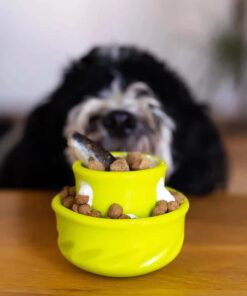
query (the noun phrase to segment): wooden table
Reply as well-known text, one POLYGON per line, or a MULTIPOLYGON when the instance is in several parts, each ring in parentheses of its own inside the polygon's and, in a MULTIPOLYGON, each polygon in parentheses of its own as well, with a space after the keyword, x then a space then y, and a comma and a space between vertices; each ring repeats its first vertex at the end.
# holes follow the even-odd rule
POLYGON ((50 206, 52 193, 46 192, 24 191, 0 191, 0 295, 72 295, 103 295, 107 296, 116 295, 206 295, 247 295, 247 198, 239 196, 223 196, 219 194, 204 198, 191 198, 191 207, 187 218, 185 243, 182 251, 175 261, 158 271, 141 277, 122 279, 102 277, 85 272, 75 267, 65 260, 59 252, 56 243, 57 236, 55 226, 55 218, 50 206))

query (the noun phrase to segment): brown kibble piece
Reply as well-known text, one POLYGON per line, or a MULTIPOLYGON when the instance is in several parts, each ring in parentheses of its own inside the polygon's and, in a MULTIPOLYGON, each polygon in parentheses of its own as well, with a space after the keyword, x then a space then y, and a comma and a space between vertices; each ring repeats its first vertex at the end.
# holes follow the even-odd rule
POLYGON ((71 196, 75 196, 76 192, 76 190, 74 186, 73 187, 69 187, 68 190, 69 195, 71 196))
POLYGON ((75 198, 76 203, 79 205, 83 204, 87 204, 89 200, 89 196, 87 195, 76 195, 75 198))
POLYGON ((129 166, 126 160, 127 159, 121 158, 117 159, 110 165, 110 171, 129 171, 129 166))
POLYGON ((105 169, 104 165, 100 162, 96 160, 91 157, 90 157, 88 161, 88 168, 94 170, 101 171, 105 171, 105 169))
POLYGON ((165 212, 162 207, 158 206, 157 206, 153 209, 152 214, 152 216, 156 216, 160 215, 165 214, 165 212))
POLYGON ((72 210, 77 213, 78 213, 78 204, 74 203, 72 207, 72 210))
POLYGON ((131 217, 127 216, 129 215, 123 214, 118 218, 121 219, 131 219, 131 217))
POLYGON ((91 208, 88 204, 84 204, 82 205, 78 205, 78 212, 85 215, 90 215, 91 213, 91 208))
POLYGON ((180 206, 182 204, 184 200, 184 196, 178 192, 173 192, 172 195, 173 195, 175 199, 178 203, 180 206))
POLYGON ((176 201, 172 201, 168 202, 168 212, 170 212, 175 210, 179 207, 179 203, 176 201))
POLYGON ((129 164, 130 168, 134 162, 135 161, 139 159, 143 159, 141 158, 143 157, 141 152, 129 152, 126 159, 128 164, 129 164))
POLYGON ((158 201, 156 205, 165 213, 166 211, 167 213, 168 205, 166 200, 161 200, 159 201, 158 201))
POLYGON ((134 170, 139 170, 146 169, 150 168, 152 164, 151 160, 146 157, 144 157, 140 159, 136 159, 132 164, 131 168, 134 170))
POLYGON ((60 194, 61 199, 63 199, 69 195, 69 187, 67 186, 65 186, 59 194, 60 194))
POLYGON ((109 208, 108 213, 107 212, 108 217, 115 219, 120 217, 122 215, 123 211, 122 207, 120 205, 116 204, 112 204, 109 208))
POLYGON ((70 196, 66 196, 68 197, 63 198, 61 203, 63 203, 61 204, 67 208, 72 208, 72 206, 74 203, 74 198, 70 196))
POLYGON ((96 210, 92 210, 90 214, 90 216, 94 217, 98 217, 98 218, 102 217, 102 216, 101 212, 96 210))

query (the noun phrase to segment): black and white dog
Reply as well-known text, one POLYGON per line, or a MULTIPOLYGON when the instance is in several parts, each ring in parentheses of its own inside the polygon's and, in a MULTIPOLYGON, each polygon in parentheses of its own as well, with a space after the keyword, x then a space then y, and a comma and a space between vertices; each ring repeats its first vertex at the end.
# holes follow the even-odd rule
POLYGON ((66 73, 61 85, 54 91, 45 103, 34 110, 28 119, 22 139, 10 152, 2 168, 1 181, 1 187, 58 188, 74 182, 70 165, 71 158, 66 149, 66 140, 75 130, 100 143, 107 149, 114 151, 141 151, 157 155, 166 161, 168 166, 167 184, 189 194, 205 194, 224 185, 226 178, 226 163, 225 154, 216 128, 206 113, 205 108, 194 101, 192 95, 180 78, 165 65, 147 52, 131 47, 97 47, 72 65, 66 73))

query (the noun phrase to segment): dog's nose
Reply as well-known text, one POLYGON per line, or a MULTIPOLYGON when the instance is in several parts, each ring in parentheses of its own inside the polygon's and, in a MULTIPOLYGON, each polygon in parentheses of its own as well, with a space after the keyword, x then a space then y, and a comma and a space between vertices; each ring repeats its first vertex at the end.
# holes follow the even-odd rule
POLYGON ((133 132, 136 127, 137 123, 135 116, 130 113, 126 111, 119 110, 115 110, 107 114, 103 119, 103 124, 104 126, 107 130, 110 135, 114 137, 125 137, 129 135, 133 132))

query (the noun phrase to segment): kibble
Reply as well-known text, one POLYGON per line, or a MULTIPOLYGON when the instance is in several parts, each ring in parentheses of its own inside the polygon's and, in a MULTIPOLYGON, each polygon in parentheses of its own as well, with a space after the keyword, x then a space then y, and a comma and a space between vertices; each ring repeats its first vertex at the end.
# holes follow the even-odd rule
MULTIPOLYGON (((107 171, 108 170, 116 172, 119 171, 119 172, 123 171, 138 170, 148 169, 152 167, 154 165, 153 164, 152 160, 145 155, 140 152, 129 152, 126 158, 118 158, 116 159, 111 163, 109 169, 107 166, 107 171)), ((106 168, 102 162, 100 162, 92 157, 89 157, 87 167, 89 169, 101 171, 105 171, 106 169, 106 168)))
POLYGON ((105 169, 104 165, 100 162, 96 160, 91 157, 90 157, 88 161, 88 168, 94 170, 101 171, 105 171, 105 169))
POLYGON ((87 204, 89 201, 89 196, 87 195, 76 195, 75 198, 76 203, 79 205, 83 204, 87 204))
POLYGON ((179 207, 179 203, 176 201, 172 201, 168 202, 168 212, 170 212, 175 210, 179 207))
POLYGON ((83 205, 78 205, 78 212, 85 215, 90 215, 91 213, 91 209, 90 205, 86 204, 81 204, 83 205))
POLYGON ((133 163, 131 167, 131 169, 136 170, 141 170, 150 168, 152 163, 151 160, 145 157, 140 158, 142 159, 136 159, 133 163))
POLYGON ((168 208, 168 205, 166 200, 161 200, 157 202, 155 208, 153 210, 151 215, 154 216, 161 215, 166 213, 168 208))
POLYGON ((98 218, 102 217, 102 216, 101 212, 96 210, 92 210, 90 214, 90 216, 94 217, 98 217, 98 218))
POLYGON ((71 196, 67 196, 63 198, 62 201, 63 206, 65 206, 67 208, 71 208, 74 203, 74 198, 71 196))
POLYGON ((164 213, 164 211, 162 210, 163 209, 158 206, 155 206, 155 207, 152 212, 151 216, 156 216, 165 214, 164 213))
POLYGON ((77 213, 78 213, 78 204, 74 203, 72 207, 72 210, 77 213))
POLYGON ((60 193, 60 195, 61 199, 62 199, 66 198, 69 194, 69 187, 67 186, 65 186, 60 193))
POLYGON ((175 198, 175 199, 178 203, 180 206, 182 204, 184 200, 184 196, 178 192, 174 192, 172 193, 175 198))
MULTIPOLYGON (((89 195, 76 195, 75 187, 65 186, 60 193, 61 204, 67 208, 77 213, 97 218, 103 217, 101 212, 95 209, 92 209, 90 205, 88 204, 89 200, 89 195)), ((156 205, 152 211, 151 216, 156 216, 171 212, 177 209, 182 204, 184 200, 184 196, 178 192, 171 192, 175 199, 175 201, 168 202, 165 200, 161 200, 157 201, 156 205)), ((132 219, 131 214, 128 215, 123 213, 123 208, 119 204, 113 203, 109 208, 107 213, 107 217, 114 219, 132 219)), ((140 157, 140 153, 132 152, 132 161, 136 157, 140 157)), ((121 160, 120 164, 126 163, 124 165, 128 164, 126 160, 121 158, 116 160, 115 162, 121 160)))
POLYGON ((107 215, 109 217, 113 219, 119 218, 123 213, 123 210, 121 206, 115 203, 116 204, 112 204, 109 208, 107 215))
POLYGON ((110 165, 110 171, 129 171, 129 166, 126 160, 127 159, 121 158, 117 159, 110 165))
POLYGON ((128 164, 129 164, 130 167, 132 167, 132 165, 136 160, 141 159, 142 159, 142 153, 140 152, 129 152, 126 159, 128 164))
POLYGON ((121 214, 123 215, 119 216, 119 219, 131 219, 131 217, 125 214, 121 214))
POLYGON ((68 190, 68 194, 71 196, 75 196, 76 192, 76 191, 75 187, 69 187, 68 190))
POLYGON ((167 213, 168 205, 166 200, 161 200, 159 201, 158 201, 156 205, 161 209, 163 209, 161 210, 165 213, 166 211, 167 213))

